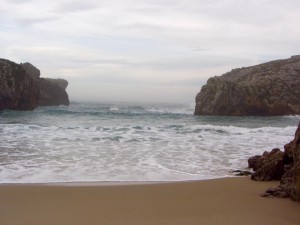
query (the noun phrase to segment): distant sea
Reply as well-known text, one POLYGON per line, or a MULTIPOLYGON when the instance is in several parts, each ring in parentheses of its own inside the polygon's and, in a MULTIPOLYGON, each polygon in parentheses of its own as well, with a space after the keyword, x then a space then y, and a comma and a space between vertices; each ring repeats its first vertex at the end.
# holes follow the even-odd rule
POLYGON ((232 175, 231 171, 235 169, 245 169, 247 165, 247 159, 251 156, 262 153, 276 147, 280 147, 292 140, 299 120, 300 116, 264 117, 235 117, 193 116, 194 105, 174 104, 107 103, 72 102, 70 106, 46 107, 27 112, 9 111, 0 112, 0 183, 34 183, 67 182, 112 181, 173 181, 207 179, 232 175))

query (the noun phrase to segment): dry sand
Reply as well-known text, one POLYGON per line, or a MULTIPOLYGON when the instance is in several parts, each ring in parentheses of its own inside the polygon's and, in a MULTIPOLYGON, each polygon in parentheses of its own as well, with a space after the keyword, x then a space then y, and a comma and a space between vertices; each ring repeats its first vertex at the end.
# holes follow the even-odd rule
POLYGON ((153 184, 109 185, 100 186, 94 185, 80 185, 76 184, 70 185, 0 185, 0 225, 7 225, 105 225, 204 225, 300 225, 300 203, 285 199, 279 199, 263 198, 259 196, 266 188, 277 184, 273 182, 255 182, 247 178, 225 178, 221 179, 203 181, 153 184))

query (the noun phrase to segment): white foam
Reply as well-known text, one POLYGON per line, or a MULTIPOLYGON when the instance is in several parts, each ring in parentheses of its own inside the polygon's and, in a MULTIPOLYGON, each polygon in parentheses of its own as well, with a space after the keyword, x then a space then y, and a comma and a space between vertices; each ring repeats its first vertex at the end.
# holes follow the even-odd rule
POLYGON ((146 110, 149 112, 155 113, 168 114, 181 114, 192 115, 194 112, 194 108, 190 108, 186 107, 184 108, 180 107, 176 108, 164 108, 158 107, 154 107, 152 108, 147 108, 146 110))
POLYGON ((119 107, 115 106, 111 107, 108 109, 111 111, 119 111, 119 107))
MULTIPOLYGON (((24 123, 11 123, 1 124, 0 135, 0 183, 31 183, 85 181, 165 181, 202 179, 206 177, 220 177, 228 175, 229 171, 246 167, 248 157, 268 151, 276 147, 280 147, 292 140, 296 127, 284 124, 269 124, 272 126, 260 126, 256 120, 252 119, 256 124, 249 127, 242 126, 246 122, 239 123, 230 118, 230 122, 214 121, 219 118, 213 118, 185 116, 173 118, 164 116, 159 118, 159 112, 157 116, 144 117, 87 117, 58 116, 53 120, 52 115, 41 119, 35 118, 31 121, 24 123), (233 124, 228 126, 223 124, 233 124)), ((163 108, 156 108, 162 112, 168 112, 163 108)), ((288 120, 295 120, 285 117, 279 117, 288 120)), ((157 109, 149 106, 149 110, 157 109)))

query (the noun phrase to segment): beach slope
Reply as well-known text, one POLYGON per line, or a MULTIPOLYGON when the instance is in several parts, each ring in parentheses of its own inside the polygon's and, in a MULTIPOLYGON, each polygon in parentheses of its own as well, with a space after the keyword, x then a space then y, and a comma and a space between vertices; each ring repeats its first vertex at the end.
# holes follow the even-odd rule
POLYGON ((95 224, 114 225, 200 225, 264 225, 268 224, 277 225, 295 225, 300 223, 300 204, 287 199, 261 198, 260 194, 267 188, 278 184, 273 182, 255 182, 247 178, 226 178, 220 179, 201 181, 151 184, 97 185, 93 184, 43 185, 28 184, 24 185, 0 185, 0 225, 91 225, 95 224))

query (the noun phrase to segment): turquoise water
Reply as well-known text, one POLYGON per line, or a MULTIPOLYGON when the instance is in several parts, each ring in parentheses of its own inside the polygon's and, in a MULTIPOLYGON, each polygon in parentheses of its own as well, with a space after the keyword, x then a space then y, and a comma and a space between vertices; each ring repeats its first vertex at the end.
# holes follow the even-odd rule
POLYGON ((88 181, 168 181, 204 179, 231 175, 230 171, 234 169, 242 169, 246 167, 248 157, 276 147, 282 148, 284 144, 292 140, 297 125, 300 120, 300 116, 268 117, 227 117, 193 116, 193 105, 175 104, 105 103, 72 102, 69 107, 48 107, 40 108, 30 112, 5 111, 0 113, 0 183, 26 183, 88 181))

